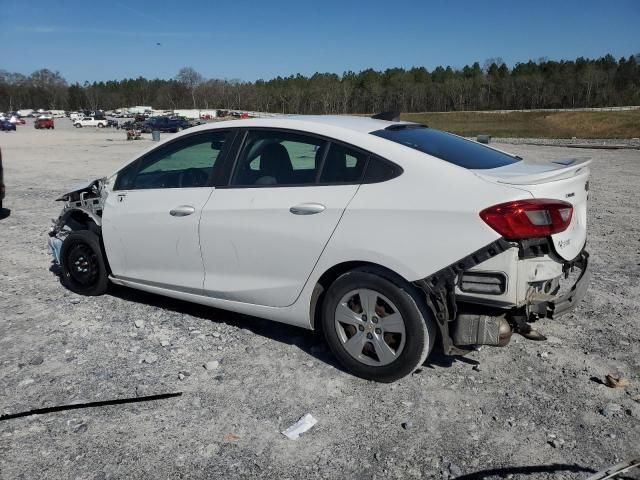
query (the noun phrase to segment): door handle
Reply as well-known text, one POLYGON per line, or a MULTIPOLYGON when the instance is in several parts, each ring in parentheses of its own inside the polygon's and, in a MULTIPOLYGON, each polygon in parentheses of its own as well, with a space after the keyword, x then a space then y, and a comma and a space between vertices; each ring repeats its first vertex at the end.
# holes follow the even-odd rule
POLYGON ((177 217, 182 217, 190 215, 194 213, 195 212, 195 208, 191 206, 187 205, 183 205, 174 208, 169 211, 170 215, 177 217))
POLYGON ((293 206, 289 209, 290 213, 297 215, 311 215, 323 212, 327 208, 323 205, 318 203, 305 203, 293 206))

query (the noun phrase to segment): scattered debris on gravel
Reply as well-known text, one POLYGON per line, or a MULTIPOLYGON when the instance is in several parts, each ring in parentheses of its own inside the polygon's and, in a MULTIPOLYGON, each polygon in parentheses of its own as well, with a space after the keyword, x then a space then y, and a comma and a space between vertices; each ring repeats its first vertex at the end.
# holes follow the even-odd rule
POLYGON ((292 440, 296 440, 304 433, 311 429, 315 425, 317 424, 317 420, 311 414, 307 414, 302 417, 294 424, 282 432, 283 435, 292 440))
POLYGON ((605 383, 608 387, 613 388, 624 388, 629 386, 630 384, 629 380, 620 376, 615 376, 611 374, 607 374, 605 378, 605 383))

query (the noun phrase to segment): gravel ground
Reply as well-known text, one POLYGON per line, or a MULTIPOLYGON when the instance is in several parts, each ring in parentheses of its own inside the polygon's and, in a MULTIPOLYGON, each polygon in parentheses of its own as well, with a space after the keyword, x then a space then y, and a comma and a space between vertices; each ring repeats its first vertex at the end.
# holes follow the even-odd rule
POLYGON ((492 138, 491 143, 500 143, 514 145, 526 145, 549 146, 574 146, 578 145, 583 146, 592 145, 597 148, 601 148, 606 146, 611 147, 619 147, 635 149, 640 149, 640 139, 636 138, 632 139, 561 139, 537 138, 492 138))
MULTIPOLYGON (((29 123, 14 133, 0 134, 10 215, 0 223, 0 413, 7 414, 50 406, 176 392, 182 396, 162 400, 59 412, 0 421, 0 479, 222 478, 495 478, 578 479, 640 451, 640 188, 640 153, 635 150, 583 150, 593 157, 591 188, 589 247, 594 268, 593 284, 586 298, 573 313, 557 321, 543 321, 539 327, 550 339, 546 342, 530 342, 516 335, 507 348, 483 348, 462 359, 433 354, 419 372, 391 386, 362 381, 340 370, 319 337, 308 331, 121 288, 99 298, 79 297, 65 290, 50 270, 45 238, 51 221, 61 206, 52 200, 69 184, 109 172, 150 144, 149 140, 126 142, 122 131, 71 128, 68 120, 59 119, 54 131, 36 131, 29 123), (294 442, 279 433, 308 412, 318 419, 318 424, 294 442), (626 389, 610 389, 600 382, 610 372, 630 379, 626 389)), ((559 158, 575 155, 572 149, 497 144, 524 157, 559 158)))

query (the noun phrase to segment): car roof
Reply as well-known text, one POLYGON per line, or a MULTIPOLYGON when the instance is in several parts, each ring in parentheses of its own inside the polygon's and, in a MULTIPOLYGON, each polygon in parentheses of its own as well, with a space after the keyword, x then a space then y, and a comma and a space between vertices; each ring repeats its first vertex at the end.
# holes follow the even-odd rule
POLYGON ((195 128, 201 130, 209 128, 222 128, 233 125, 233 126, 285 128, 300 129, 304 130, 310 126, 309 124, 314 124, 320 127, 331 127, 349 130, 360 133, 369 133, 386 128, 393 125, 408 124, 413 124, 412 122, 398 121, 388 121, 375 119, 365 116, 341 115, 274 115, 269 117, 256 117, 238 120, 227 120, 220 122, 206 124, 195 128))
POLYGON ((401 124, 408 124, 412 122, 396 121, 389 121, 376 119, 365 116, 341 115, 291 115, 281 117, 291 119, 339 127, 364 133, 369 133, 386 128, 392 125, 401 124))

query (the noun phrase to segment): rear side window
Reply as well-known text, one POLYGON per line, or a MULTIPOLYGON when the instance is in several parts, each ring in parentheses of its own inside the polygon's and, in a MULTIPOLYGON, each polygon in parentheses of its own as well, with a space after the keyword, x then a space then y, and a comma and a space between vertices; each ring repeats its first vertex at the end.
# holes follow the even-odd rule
POLYGON ((397 177, 402 174, 403 170, 397 165, 377 157, 371 156, 367 165, 363 183, 378 183, 387 181, 397 177))
POLYGON ((412 125, 408 127, 394 128, 375 131, 372 134, 423 152, 440 159, 459 166, 470 169, 492 169, 516 163, 519 159, 472 141, 464 139, 448 133, 426 127, 412 125))
POLYGON ((349 148, 333 143, 332 143, 325 158, 320 179, 320 183, 324 184, 329 183, 357 183, 361 180, 367 159, 367 155, 349 148))

